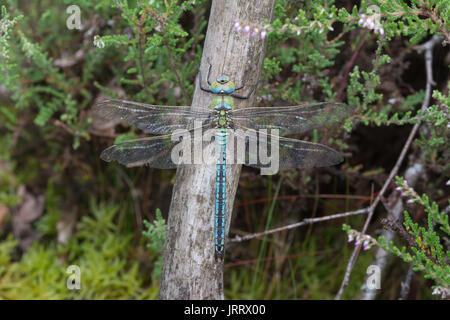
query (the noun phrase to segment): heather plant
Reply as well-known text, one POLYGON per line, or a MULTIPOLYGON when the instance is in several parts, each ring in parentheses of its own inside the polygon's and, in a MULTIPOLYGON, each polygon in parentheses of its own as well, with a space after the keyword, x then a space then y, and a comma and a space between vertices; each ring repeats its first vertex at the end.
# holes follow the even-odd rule
MULTIPOLYGON (((1 5, 0 35, 0 298, 156 298, 161 266, 165 224, 175 172, 154 171, 147 168, 122 169, 114 165, 106 166, 97 158, 102 148, 108 144, 142 136, 140 131, 120 124, 98 129, 90 109, 96 101, 110 97, 163 105, 190 105, 208 21, 209 2, 204 0, 106 1, 81 0, 35 1, 5 0, 1 5), (24 252, 17 249, 21 241, 12 235, 12 216, 24 200, 23 188, 36 196, 45 196, 45 208, 31 225, 40 237, 24 252), (79 292, 67 292, 65 268, 72 263, 80 263, 88 286, 79 292), (77 212, 77 227, 66 245, 57 244, 58 225, 68 212, 77 212), (80 7, 81 30, 66 28, 68 5, 80 7)), ((250 21, 234 20, 232 33, 268 42, 257 107, 319 101, 345 102, 354 110, 342 128, 314 132, 307 139, 332 146, 346 155, 346 162, 340 168, 283 173, 284 184, 275 193, 286 200, 262 201, 273 197, 276 184, 271 177, 262 178, 251 171, 243 172, 238 194, 236 221, 232 228, 266 229, 297 217, 332 214, 366 204, 371 199, 372 187, 379 188, 391 161, 398 149, 394 144, 404 128, 420 123, 427 127, 415 138, 413 154, 423 153, 428 173, 419 196, 412 193, 407 196, 428 213, 426 223, 413 220, 414 214, 405 213, 405 224, 397 227, 408 246, 404 250, 371 237, 361 239, 367 248, 377 244, 413 265, 435 283, 437 292, 448 290, 448 250, 443 246, 449 218, 433 203, 445 199, 449 168, 449 95, 448 68, 436 69, 431 102, 426 111, 420 110, 425 96, 425 85, 403 76, 411 62, 416 69, 423 61, 411 60, 420 44, 434 35, 442 37, 441 42, 450 42, 448 0, 427 1, 417 0, 363 1, 356 7, 350 2, 339 4, 332 0, 308 1, 277 0, 272 20, 260 25, 250 21), (371 145, 365 140, 378 128, 398 130, 393 138, 383 135, 391 147, 371 145), (343 200, 319 197, 341 192, 343 200)), ((345 238, 328 226, 309 229, 301 235, 284 234, 259 246, 259 241, 250 242, 248 251, 234 246, 230 260, 259 257, 256 272, 231 270, 226 292, 234 298, 332 297, 338 286, 334 270, 341 272, 351 252, 341 248, 345 238), (265 256, 285 257, 291 249, 298 253, 285 264, 283 259, 263 263, 265 256), (322 293, 320 279, 327 279, 327 293, 322 293), (281 281, 268 281, 273 272, 281 281), (240 283, 246 284, 242 293, 240 283)), ((359 286, 353 285, 346 294, 349 299, 355 296, 359 286)), ((363 221, 354 216, 351 224, 358 227, 363 221)), ((358 279, 364 276, 364 268, 358 264, 358 279)), ((413 190, 398 180, 404 193, 413 190)))
POLYGON ((434 280, 433 293, 440 296, 445 299, 450 295, 450 252, 444 240, 450 235, 450 230, 448 213, 441 211, 435 202, 430 202, 428 196, 424 194, 420 196, 401 178, 397 176, 396 180, 398 187, 408 204, 416 204, 424 209, 426 216, 426 221, 425 226, 421 226, 416 222, 408 211, 404 211, 404 223, 383 218, 382 222, 386 227, 397 233, 406 245, 402 246, 396 245, 392 242, 387 243, 386 238, 381 236, 377 240, 368 235, 364 235, 347 225, 342 226, 349 236, 349 242, 355 241, 355 244, 363 243, 364 250, 368 250, 374 245, 382 248, 386 251, 399 257, 405 262, 413 265, 413 270, 422 272, 424 277, 434 280))

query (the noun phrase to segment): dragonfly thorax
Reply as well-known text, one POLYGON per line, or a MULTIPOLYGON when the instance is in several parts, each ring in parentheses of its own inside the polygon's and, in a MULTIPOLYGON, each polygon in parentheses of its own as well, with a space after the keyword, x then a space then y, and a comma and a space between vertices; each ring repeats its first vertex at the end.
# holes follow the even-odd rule
POLYGON ((235 84, 231 81, 230 81, 229 77, 225 76, 220 76, 211 84, 210 88, 213 93, 220 94, 225 94, 225 95, 233 93, 235 90, 235 84))
POLYGON ((213 108, 216 111, 228 111, 233 110, 234 106, 233 100, 231 97, 227 96, 217 96, 215 97, 214 97, 212 102, 213 108))
POLYGON ((228 116, 228 112, 232 110, 233 108, 233 100, 231 97, 222 95, 220 96, 216 96, 213 100, 213 108, 215 112, 216 118, 216 123, 219 128, 229 128, 231 123, 228 116))

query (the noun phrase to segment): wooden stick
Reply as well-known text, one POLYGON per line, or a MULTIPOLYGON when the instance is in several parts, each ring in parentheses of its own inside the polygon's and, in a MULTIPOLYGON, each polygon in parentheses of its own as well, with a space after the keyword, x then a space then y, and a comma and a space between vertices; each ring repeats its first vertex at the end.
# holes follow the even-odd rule
MULTIPOLYGON (((167 231, 163 257, 163 262, 159 299, 223 299, 223 261, 217 262, 214 257, 213 225, 215 201, 215 172, 204 166, 187 166, 177 170, 167 225, 167 231)), ((274 6, 274 0, 249 1, 215 0, 212 4, 201 64, 201 71, 205 73, 208 69, 207 59, 209 58, 212 64, 211 79, 225 73, 236 83, 240 83, 246 69, 251 65, 252 69, 248 75, 247 84, 254 84, 259 77, 265 52, 266 42, 259 37, 251 37, 247 34, 234 32, 234 19, 252 21, 263 25, 266 19, 271 20, 274 6)), ((241 165, 229 165, 227 169, 227 205, 226 223, 228 231, 231 214, 241 168, 241 165)), ((202 109, 210 109, 213 95, 200 89, 197 81, 191 108, 202 109)), ((235 109, 252 105, 255 94, 250 100, 243 100, 234 99, 235 109)), ((244 87, 243 92, 247 93, 248 89, 244 87)))

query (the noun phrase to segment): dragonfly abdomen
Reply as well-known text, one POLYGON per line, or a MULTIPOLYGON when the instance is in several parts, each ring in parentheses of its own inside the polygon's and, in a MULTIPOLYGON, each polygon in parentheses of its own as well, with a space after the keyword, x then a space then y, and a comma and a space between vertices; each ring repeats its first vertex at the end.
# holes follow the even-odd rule
POLYGON ((226 146, 228 138, 227 129, 217 129, 215 137, 218 148, 218 158, 216 176, 216 195, 215 218, 215 254, 216 258, 223 258, 224 252, 225 226, 226 202, 226 146))

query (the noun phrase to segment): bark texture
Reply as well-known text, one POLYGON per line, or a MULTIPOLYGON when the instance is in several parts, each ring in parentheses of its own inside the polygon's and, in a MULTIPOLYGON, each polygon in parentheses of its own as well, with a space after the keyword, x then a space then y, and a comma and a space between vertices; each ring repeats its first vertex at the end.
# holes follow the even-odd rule
MULTIPOLYGON (((163 260, 161 283, 159 295, 159 299, 223 299, 223 263, 214 259, 213 221, 215 202, 215 186, 216 172, 207 166, 187 166, 177 170, 169 214, 163 260)), ((234 20, 247 21, 257 25, 263 25, 266 19, 271 20, 274 6, 274 0, 251 1, 245 0, 214 0, 212 5, 202 58, 201 70, 205 87, 208 68, 207 57, 212 62, 211 81, 220 75, 227 75, 239 87, 246 69, 252 67, 247 79, 246 88, 239 91, 240 95, 245 95, 253 84, 258 81, 264 57, 266 41, 257 36, 253 38, 243 32, 237 33, 234 29, 234 20)), ((231 166, 227 165, 227 206, 226 223, 228 232, 241 167, 237 165, 231 166)), ((200 90, 197 80, 191 108, 210 109, 213 95, 200 90)), ((234 99, 235 108, 251 107, 254 97, 248 100, 234 99)))

